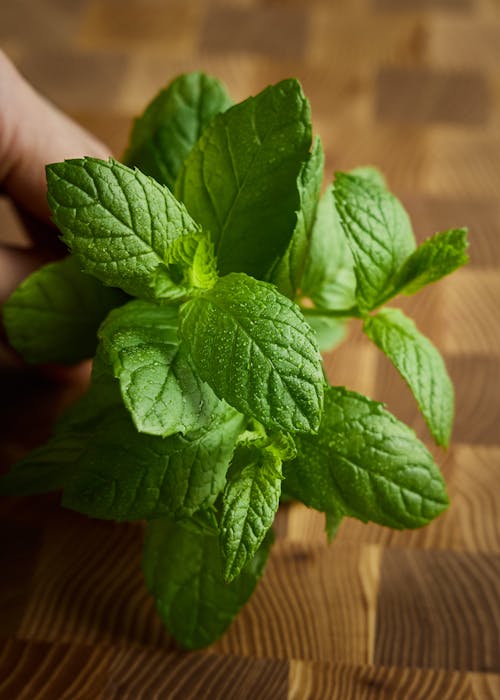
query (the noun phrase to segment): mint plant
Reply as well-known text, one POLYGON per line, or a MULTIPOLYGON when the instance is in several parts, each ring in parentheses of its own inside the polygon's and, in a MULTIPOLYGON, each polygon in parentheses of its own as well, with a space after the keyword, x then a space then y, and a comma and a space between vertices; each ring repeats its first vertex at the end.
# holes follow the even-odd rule
POLYGON ((124 164, 85 157, 47 166, 48 199, 53 218, 72 256, 46 266, 26 279, 3 306, 3 319, 11 344, 30 362, 73 363, 94 356, 89 391, 60 418, 48 443, 22 458, 0 482, 3 494, 27 494, 62 489, 62 505, 93 517, 147 521, 143 566, 146 581, 168 630, 184 648, 203 647, 221 635, 251 594, 263 572, 272 542, 272 525, 282 497, 293 498, 325 514, 327 534, 331 540, 344 516, 399 529, 424 526, 448 507, 445 484, 433 457, 416 435, 381 404, 342 387, 328 385, 319 354, 344 338, 348 318, 359 319, 367 336, 387 355, 412 391, 437 445, 449 444, 454 408, 453 388, 440 353, 401 310, 383 306, 398 294, 412 294, 467 262, 465 228, 436 234, 417 247, 408 215, 375 168, 361 168, 338 174, 321 198, 324 157, 319 137, 312 143, 310 108, 297 80, 287 79, 234 106, 220 82, 199 72, 180 76, 158 95, 134 124, 124 164))

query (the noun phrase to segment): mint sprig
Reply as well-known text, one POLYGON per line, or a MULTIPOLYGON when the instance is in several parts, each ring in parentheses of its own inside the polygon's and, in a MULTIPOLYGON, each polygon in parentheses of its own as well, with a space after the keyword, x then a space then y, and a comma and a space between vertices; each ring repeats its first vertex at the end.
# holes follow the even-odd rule
POLYGON ((0 481, 0 493, 27 494, 61 489, 63 505, 96 518, 148 521, 143 564, 147 586, 170 633, 186 648, 205 646, 221 635, 251 594, 264 569, 272 538, 272 524, 281 498, 292 496, 324 513, 327 536, 332 539, 344 518, 352 517, 394 528, 420 528, 444 511, 448 505, 445 484, 430 452, 411 430, 378 403, 346 389, 327 385, 319 352, 344 339, 349 318, 362 323, 365 333, 390 359, 410 387, 437 443, 448 445, 453 416, 453 389, 439 352, 398 309, 379 308, 399 294, 412 294, 466 263, 466 229, 453 229, 435 235, 416 248, 409 217, 378 171, 369 166, 338 174, 320 198, 325 156, 318 138, 313 144, 309 105, 297 81, 287 79, 234 106, 218 80, 197 72, 179 77, 156 97, 133 127, 125 164, 84 157, 47 166, 49 205, 72 257, 41 269, 28 278, 3 306, 3 320, 12 345, 31 362, 76 362, 95 353, 90 390, 59 419, 49 442, 23 458, 0 481))
POLYGON ((111 159, 107 162, 94 158, 84 158, 71 160, 47 166, 48 199, 54 221, 63 233, 62 239, 81 264, 84 271, 96 277, 106 285, 119 287, 132 296, 156 300, 182 297, 190 286, 190 275, 203 234, 181 203, 177 201, 168 189, 137 170, 133 170, 111 159))

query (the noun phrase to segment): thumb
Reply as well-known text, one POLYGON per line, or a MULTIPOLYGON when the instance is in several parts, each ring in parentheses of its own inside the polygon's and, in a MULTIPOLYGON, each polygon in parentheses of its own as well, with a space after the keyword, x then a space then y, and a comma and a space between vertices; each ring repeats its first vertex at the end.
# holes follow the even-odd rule
POLYGON ((110 155, 109 149, 47 101, 32 88, 19 73, 3 52, 0 53, 0 187, 20 205, 42 220, 49 220, 50 216, 46 200, 45 164, 73 157, 81 157, 85 155, 106 158, 110 155))

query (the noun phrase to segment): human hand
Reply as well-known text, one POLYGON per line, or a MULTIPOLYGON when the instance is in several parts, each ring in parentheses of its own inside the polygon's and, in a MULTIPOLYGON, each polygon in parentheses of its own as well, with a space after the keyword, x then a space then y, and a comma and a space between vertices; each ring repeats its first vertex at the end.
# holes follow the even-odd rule
MULTIPOLYGON (((65 115, 34 90, 19 73, 4 53, 0 49, 0 191, 10 197, 19 209, 26 224, 32 247, 21 249, 6 245, 2 240, 0 220, 0 303, 4 301, 25 276, 42 264, 63 254, 55 229, 50 223, 50 215, 46 200, 45 164, 85 155, 107 158, 111 153, 107 147, 65 115)), ((0 347, 0 364, 15 362, 13 354, 0 347)))

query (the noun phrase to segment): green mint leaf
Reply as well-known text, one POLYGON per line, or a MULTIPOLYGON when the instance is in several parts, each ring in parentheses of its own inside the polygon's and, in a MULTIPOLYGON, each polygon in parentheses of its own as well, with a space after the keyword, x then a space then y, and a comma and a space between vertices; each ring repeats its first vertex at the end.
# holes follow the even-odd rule
POLYGON ((242 445, 235 452, 222 499, 221 534, 221 545, 224 561, 224 577, 226 581, 231 581, 238 576, 248 560, 252 558, 264 539, 267 532, 272 525, 280 500, 282 473, 280 455, 275 451, 266 449, 255 442, 242 445))
POLYGON ((386 180, 383 174, 376 167, 372 166, 359 166, 349 171, 351 175, 363 178, 374 185, 386 188, 387 184, 386 180))
POLYGON ((5 303, 2 310, 4 324, 10 344, 29 362, 36 363, 50 362, 72 364, 93 356, 97 343, 97 330, 101 322, 112 308, 124 303, 126 297, 120 290, 106 287, 93 278, 81 272, 76 261, 70 257, 65 260, 48 264, 36 271, 26 278, 5 303))
POLYGON ((188 156, 177 180, 175 191, 177 197, 184 202, 192 217, 211 235, 221 276, 233 271, 242 271, 259 278, 265 278, 275 263, 286 251, 296 225, 296 212, 300 207, 297 179, 303 163, 307 158, 311 143, 310 109, 297 80, 289 79, 268 88, 214 118, 188 156))
POLYGON ((185 436, 175 435, 165 438, 138 433, 125 410, 116 409, 108 415, 86 440, 85 448, 75 465, 75 475, 63 493, 63 505, 93 517, 121 520, 147 519, 169 515, 176 518, 191 517, 198 509, 210 507, 224 487, 226 474, 237 438, 243 428, 243 417, 221 403, 209 430, 196 432, 185 436))
POLYGON ((439 445, 448 445, 452 428, 454 409, 454 389, 441 355, 432 342, 418 331, 413 321, 407 317, 399 309, 381 309, 378 314, 367 319, 364 325, 364 331, 368 336, 390 359, 408 385, 415 397, 425 419, 430 431, 439 445))
POLYGON ((218 281, 214 287, 202 296, 193 299, 181 307, 179 333, 201 378, 210 384, 217 395, 246 415, 254 417, 267 428, 279 428, 291 432, 317 430, 320 421, 323 391, 323 378, 321 360, 314 333, 295 304, 279 293, 272 285, 258 281, 242 273, 232 273, 218 281))
POLYGON ((325 530, 327 538, 328 543, 332 543, 337 533, 341 523, 344 517, 344 513, 339 510, 330 510, 325 513, 325 530))
POLYGON ((393 295, 401 293, 408 294, 413 294, 425 286, 437 281, 468 262, 467 248, 468 244, 467 237, 467 228, 453 229, 436 234, 425 241, 407 258, 394 281, 394 290, 393 295))
POLYGON ((308 257, 305 264, 304 276, 301 287, 303 295, 309 297, 319 309, 348 309, 354 306, 356 302, 356 279, 354 273, 354 265, 349 245, 338 215, 335 208, 332 189, 330 187, 320 200, 312 232, 308 257))
POLYGON ((201 648, 213 642, 223 634, 237 613, 249 598, 263 573, 273 538, 268 536, 254 557, 245 567, 238 578, 229 584, 224 581, 222 574, 222 561, 217 537, 194 534, 165 518, 148 524, 143 560, 143 568, 147 587, 155 598, 157 610, 168 630, 182 647, 189 649, 201 648))
POLYGON ((326 352, 330 351, 347 337, 347 328, 346 321, 336 318, 332 318, 327 316, 315 315, 305 315, 306 320, 314 331, 317 339, 319 348, 321 352, 326 352))
POLYGON ((219 401, 208 384, 202 381, 192 369, 185 350, 180 344, 177 336, 178 310, 176 306, 159 306, 146 301, 134 300, 111 313, 100 328, 99 335, 115 377, 119 379, 123 400, 132 417, 138 431, 154 435, 166 436, 179 432, 183 433, 206 427, 211 421, 214 410, 219 401))
MULTIPOLYGON (((198 226, 166 187, 137 170, 133 170, 111 159, 107 162, 93 158, 84 158, 66 161, 47 166, 48 200, 55 222, 63 234, 63 240, 77 257, 85 270, 108 285, 120 287, 133 296, 149 299, 175 298, 186 294, 186 289, 192 286, 191 271, 203 235, 198 226)), ((204 259, 209 249, 205 241, 203 255, 204 259)), ((212 284, 217 278, 213 269, 212 284)))
POLYGON ((285 465, 286 490, 307 505, 324 512, 339 511, 354 517, 398 529, 419 527, 425 525, 445 510, 448 504, 444 480, 430 453, 409 427, 400 422, 380 404, 340 387, 330 387, 325 395, 325 403, 320 430, 316 436, 296 436, 297 458, 285 465))
POLYGON ((219 525, 216 512, 214 508, 210 508, 208 509, 201 509, 197 511, 190 517, 185 516, 176 518, 175 522, 179 525, 196 535, 202 535, 219 536, 219 525))
POLYGON ((285 253, 269 277, 269 281, 276 285, 279 291, 290 298, 295 298, 300 285, 308 252, 312 229, 317 208, 322 183, 324 167, 324 154, 320 139, 317 137, 311 153, 301 169, 298 180, 298 186, 300 201, 300 207, 297 213, 297 220, 293 234, 285 253))
POLYGON ((335 205, 350 246, 354 262, 354 269, 357 282, 356 295, 358 306, 362 311, 368 311, 376 307, 384 300, 391 285, 402 264, 415 248, 415 242, 409 218, 401 203, 388 190, 377 185, 365 178, 345 173, 336 173, 334 188, 335 205))
POLYGON ((224 111, 231 106, 232 102, 221 82, 214 78, 198 71, 179 76, 156 96, 140 117, 135 120, 130 139, 130 144, 125 154, 125 163, 130 166, 136 166, 143 172, 173 190, 177 176, 187 156, 214 115, 224 111))
MULTIPOLYGON (((226 473, 237 438, 244 426, 243 417, 222 403, 216 407, 210 430, 194 432, 184 437, 177 435, 165 439, 138 434, 123 406, 118 383, 113 377, 100 344, 94 363, 90 390, 57 422, 55 439, 79 438, 81 449, 68 457, 66 472, 72 477, 64 483, 63 503, 69 507, 95 517, 123 519, 138 519, 169 514, 184 521, 195 518, 200 508, 209 508, 224 487, 226 473)), ((58 460, 57 452, 47 453, 47 464, 51 456, 58 460)))

